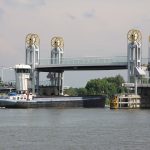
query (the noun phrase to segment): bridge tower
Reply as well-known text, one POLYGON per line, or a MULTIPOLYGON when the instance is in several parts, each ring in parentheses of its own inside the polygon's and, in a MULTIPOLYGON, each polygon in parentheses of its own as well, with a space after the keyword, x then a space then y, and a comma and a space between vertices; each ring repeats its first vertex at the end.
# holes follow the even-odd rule
MULTIPOLYGON (((64 51, 64 42, 62 37, 53 37, 51 40, 51 47, 52 45, 51 54, 51 64, 61 64, 62 62, 64 51)), ((58 90, 57 95, 63 95, 63 71, 54 71, 56 72, 51 72, 48 74, 48 78, 50 78, 51 84, 51 86, 56 87, 57 87, 58 90)))
POLYGON ((128 57, 128 82, 131 83, 135 83, 135 94, 137 94, 137 83, 140 82, 140 77, 143 75, 145 75, 145 72, 142 70, 141 65, 141 55, 142 49, 141 51, 142 40, 142 36, 140 31, 135 29, 132 29, 131 31, 130 29, 127 35, 128 43, 128 49, 127 53, 128 57))
POLYGON ((39 73, 35 71, 35 66, 39 64, 39 50, 40 40, 37 34, 33 34, 31 33, 27 35, 26 38, 25 46, 26 48, 26 64, 31 66, 31 74, 30 72, 31 85, 32 93, 35 94, 35 85, 36 85, 38 89, 39 83, 39 73))

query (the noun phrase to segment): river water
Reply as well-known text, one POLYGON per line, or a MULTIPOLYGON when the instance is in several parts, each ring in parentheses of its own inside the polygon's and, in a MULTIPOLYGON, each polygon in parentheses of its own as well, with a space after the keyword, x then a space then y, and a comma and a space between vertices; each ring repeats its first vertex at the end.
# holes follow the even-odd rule
POLYGON ((150 110, 120 110, 100 109, 89 109, 81 108, 79 109, 0 109, 0 150, 150 150, 150 110))

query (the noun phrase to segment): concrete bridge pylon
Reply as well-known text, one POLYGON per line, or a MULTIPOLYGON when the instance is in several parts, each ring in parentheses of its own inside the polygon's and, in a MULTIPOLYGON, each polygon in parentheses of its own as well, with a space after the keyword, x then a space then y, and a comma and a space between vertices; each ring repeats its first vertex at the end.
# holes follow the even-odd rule
MULTIPOLYGON (((63 59, 64 49, 64 41, 62 37, 53 37, 51 40, 51 64, 61 64, 63 59)), ((52 71, 50 72, 49 73, 47 77, 51 80, 50 81, 51 86, 57 87, 58 92, 57 95, 63 95, 63 72, 65 71, 59 71, 61 70, 53 72, 52 71)))
POLYGON ((131 31, 130 29, 127 35, 128 46, 127 51, 127 57, 128 61, 127 59, 128 65, 128 83, 134 83, 135 85, 135 94, 137 94, 137 84, 140 83, 140 79, 143 75, 147 75, 146 74, 142 68, 141 65, 141 61, 142 47, 141 49, 142 45, 142 35, 140 31, 136 29, 132 29, 131 31))
POLYGON ((37 34, 36 34, 31 33, 27 35, 26 38, 25 44, 26 52, 26 57, 25 61, 26 65, 30 65, 31 66, 30 79, 30 86, 28 86, 32 89, 32 93, 35 94, 35 90, 36 91, 38 91, 39 83, 39 72, 36 71, 35 66, 39 64, 40 56, 40 40, 37 34), (36 87, 36 90, 35 89, 36 87))

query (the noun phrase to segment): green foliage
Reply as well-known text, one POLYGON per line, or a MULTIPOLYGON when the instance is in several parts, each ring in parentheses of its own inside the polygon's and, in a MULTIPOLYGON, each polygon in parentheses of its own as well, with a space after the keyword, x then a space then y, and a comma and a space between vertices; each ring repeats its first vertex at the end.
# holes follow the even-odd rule
POLYGON ((65 90, 64 93, 65 94, 67 94, 71 96, 82 96, 87 95, 87 90, 84 88, 74 88, 70 87, 70 88, 65 90))
POLYGON ((95 79, 88 81, 85 87, 87 90, 88 95, 108 95, 106 96, 110 97, 116 93, 117 91, 114 83, 112 82, 110 82, 106 79, 108 78, 103 78, 105 79, 95 79))
POLYGON ((105 79, 110 83, 112 83, 115 87, 116 91, 114 92, 119 93, 124 93, 126 90, 126 88, 122 87, 122 83, 124 83, 125 82, 122 76, 120 75, 118 75, 114 77, 104 78, 105 79))
POLYGON ((87 95, 87 91, 86 88, 80 88, 76 89, 76 91, 78 96, 82 96, 87 95))
POLYGON ((85 87, 85 89, 87 89, 88 96, 89 95, 99 95, 107 92, 105 91, 108 89, 106 89, 108 82, 105 80, 97 79, 93 79, 89 81, 88 81, 85 87))
POLYGON ((77 96, 77 89, 75 88, 70 87, 70 88, 65 90, 64 93, 64 94, 68 94, 70 96, 77 96))
MULTIPOLYGON (((106 78, 106 77, 102 79, 98 78, 99 79, 93 79, 87 82, 86 86, 84 87, 86 88, 70 88, 66 90, 65 89, 65 94, 67 94, 71 96, 75 96, 90 95, 106 95, 108 97, 109 100, 113 95, 114 95, 118 93, 122 93, 126 91, 126 90, 123 86, 122 88, 122 83, 124 83, 125 82, 122 76, 120 75, 118 75, 114 77, 110 77, 106 78)), ((108 104, 109 102, 109 101, 108 99, 108 104)))

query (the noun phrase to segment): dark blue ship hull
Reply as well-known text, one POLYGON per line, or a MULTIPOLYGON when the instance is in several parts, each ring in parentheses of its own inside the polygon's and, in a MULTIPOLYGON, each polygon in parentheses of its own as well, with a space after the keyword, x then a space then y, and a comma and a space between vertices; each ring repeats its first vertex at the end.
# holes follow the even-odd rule
POLYGON ((32 100, 16 100, 18 101, 14 100, 4 99, 0 99, 0 107, 11 108, 40 108, 55 107, 60 108, 75 107, 92 108, 104 108, 105 106, 105 96, 90 96, 76 97, 64 96, 60 96, 58 97, 37 97, 32 100))

